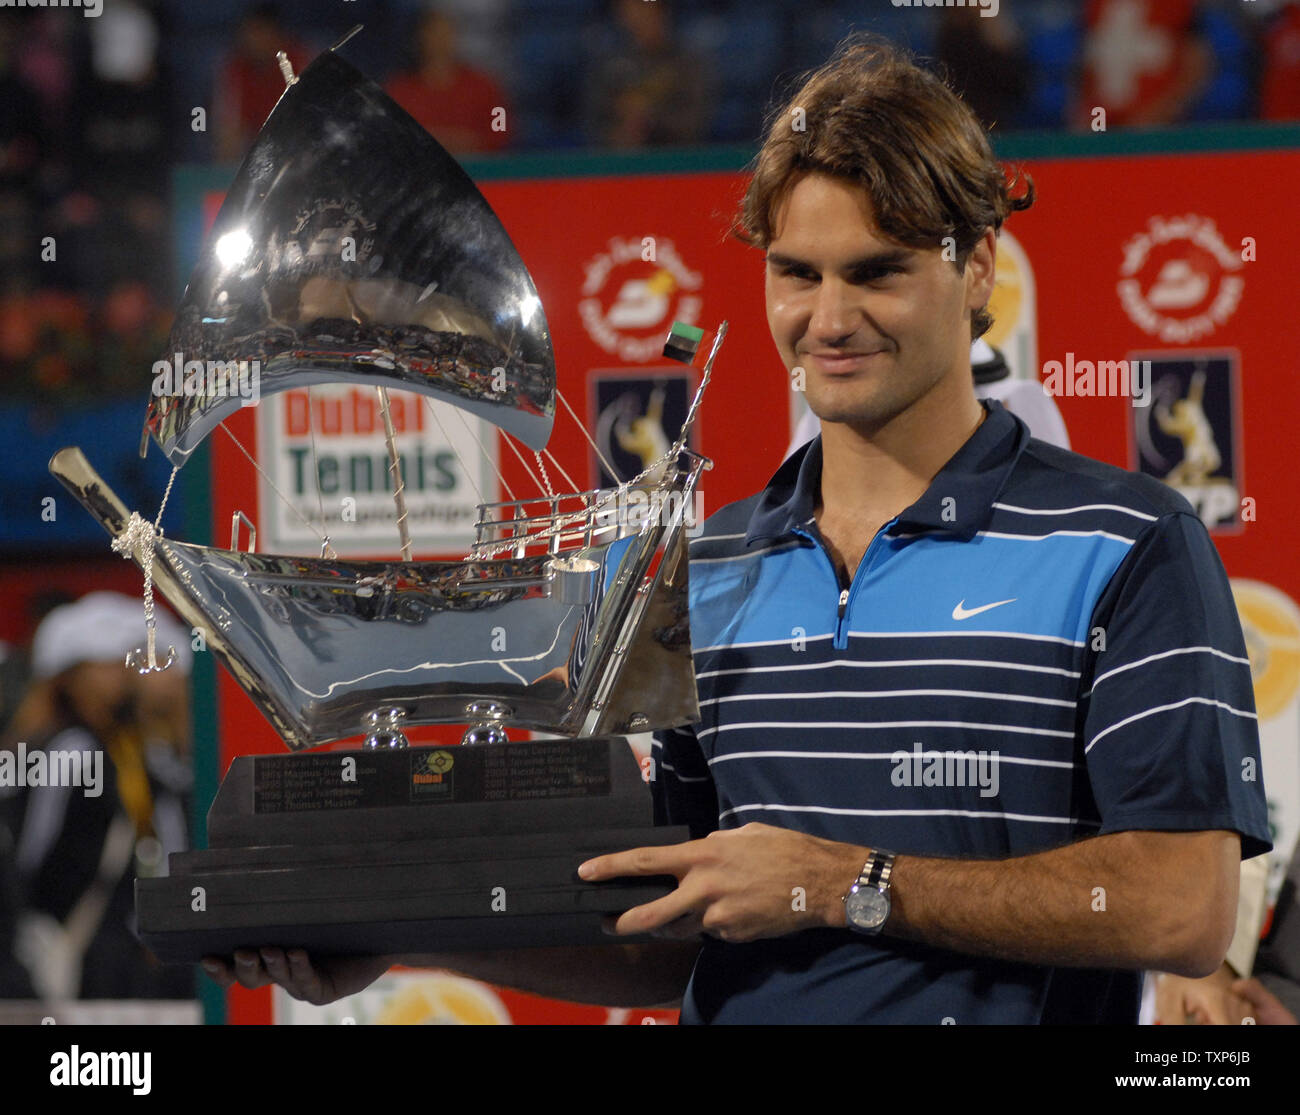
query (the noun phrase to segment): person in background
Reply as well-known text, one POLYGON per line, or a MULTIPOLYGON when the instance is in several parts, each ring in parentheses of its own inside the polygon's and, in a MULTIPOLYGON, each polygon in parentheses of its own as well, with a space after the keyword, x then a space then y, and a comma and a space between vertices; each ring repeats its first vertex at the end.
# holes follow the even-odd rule
POLYGON ((586 126, 589 142, 604 147, 635 148, 699 142, 705 140, 714 100, 707 80, 708 66, 674 37, 667 2, 646 3, 642 0, 616 0, 611 8, 615 24, 613 44, 601 48, 588 69, 590 76, 586 94, 586 126))
POLYGON ((124 666, 125 655, 143 644, 145 631, 141 601, 117 593, 95 592, 49 613, 35 633, 32 650, 33 684, 2 745, 29 755, 40 747, 51 755, 90 753, 81 785, 27 786, 18 805, 5 804, 16 833, 14 857, 25 901, 15 948, 41 998, 132 999, 187 998, 194 994, 190 970, 159 967, 140 945, 134 930, 134 878, 164 872, 167 854, 185 848, 190 777, 185 729, 191 649, 187 632, 160 607, 156 608, 158 659, 164 662, 170 646, 176 649, 176 663, 163 673, 143 674, 124 666))
POLYGON ((1001 13, 1001 18, 985 18, 982 9, 972 5, 964 8, 951 7, 943 9, 938 34, 937 57, 955 89, 972 108, 986 128, 1003 131, 1012 126, 1029 93, 1028 57, 1023 40, 1010 13, 1001 13))
POLYGON ((1300 844, 1292 854, 1288 872, 1274 908, 1268 930, 1258 947, 1252 977, 1235 980, 1229 990, 1248 1005, 1247 1014, 1255 1018, 1257 1024, 1300 1025, 1300 844))
POLYGON ((1268 22, 1262 33, 1263 64, 1259 93, 1259 116, 1266 121, 1300 120, 1300 0, 1288 0, 1268 22))
POLYGON ((42 164, 47 160, 55 138, 42 110, 40 96, 20 70, 22 27, 11 19, 0 21, 0 293, 5 294, 33 283, 39 276, 40 262, 30 250, 30 230, 37 219, 42 164))
POLYGON ((421 18, 416 33, 417 63, 411 70, 396 75, 386 84, 386 92, 449 151, 458 155, 499 151, 510 145, 510 116, 504 92, 492 77, 459 61, 457 53, 456 26, 449 15, 434 8, 421 18), (494 128, 494 118, 501 122, 494 128))
POLYGON ((248 8, 238 25, 234 52, 223 61, 216 76, 214 92, 217 159, 222 162, 233 162, 241 159, 284 90, 285 82, 276 59, 277 52, 284 50, 297 73, 307 63, 307 48, 284 29, 276 4, 256 3, 248 8))
POLYGON ((0 1000, 33 998, 35 994, 28 971, 16 956, 19 911, 21 907, 20 891, 11 832, 4 819, 6 802, 0 798, 0 1000))

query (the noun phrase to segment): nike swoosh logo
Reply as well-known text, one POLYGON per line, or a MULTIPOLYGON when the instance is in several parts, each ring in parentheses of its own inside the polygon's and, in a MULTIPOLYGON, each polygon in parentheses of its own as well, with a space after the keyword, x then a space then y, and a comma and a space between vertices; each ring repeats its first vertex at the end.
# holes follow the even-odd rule
POLYGON ((970 609, 964 608, 964 597, 952 611, 952 619, 960 621, 1009 603, 1015 602, 1018 598, 1013 598, 970 609))

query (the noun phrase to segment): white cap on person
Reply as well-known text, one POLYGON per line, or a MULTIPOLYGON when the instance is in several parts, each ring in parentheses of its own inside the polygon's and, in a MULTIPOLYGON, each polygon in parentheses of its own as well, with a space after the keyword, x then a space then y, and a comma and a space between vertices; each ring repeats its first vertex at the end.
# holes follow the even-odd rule
MULTIPOLYGON (((96 591, 72 603, 54 608, 37 628, 32 647, 32 673, 38 681, 52 677, 82 662, 115 661, 124 664, 127 652, 146 646, 147 636, 142 599, 108 591, 96 591)), ((177 656, 173 665, 187 675, 193 661, 189 634, 170 613, 155 604, 156 656, 160 663, 166 660, 168 646, 175 646, 177 656)))

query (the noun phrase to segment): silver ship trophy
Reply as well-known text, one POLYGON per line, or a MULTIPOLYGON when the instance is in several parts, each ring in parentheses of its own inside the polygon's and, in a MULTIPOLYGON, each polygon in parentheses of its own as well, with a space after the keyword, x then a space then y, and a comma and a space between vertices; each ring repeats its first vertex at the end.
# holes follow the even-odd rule
MULTIPOLYGON (((209 849, 172 855, 168 876, 136 881, 140 936, 166 962, 267 945, 356 954, 605 942, 600 918, 668 893, 672 879, 581 884, 574 870, 590 854, 687 839, 684 828, 654 827, 644 775, 621 734, 672 727, 698 718, 689 633, 685 527, 700 473, 712 463, 684 448, 726 326, 718 328, 682 433, 661 460, 612 490, 543 494, 537 498, 480 505, 474 547, 463 561, 413 561, 387 390, 402 389, 452 403, 540 451, 551 434, 557 394, 548 325, 530 275, 490 206, 451 156, 376 86, 341 58, 334 47, 295 78, 282 56, 287 87, 238 171, 179 306, 169 346, 204 375, 150 398, 141 453, 151 436, 176 468, 242 403, 237 378, 259 369, 261 395, 337 381, 374 387, 385 420, 400 561, 341 561, 322 522, 321 557, 281 556, 237 548, 238 513, 229 550, 174 541, 124 506, 75 447, 57 452, 49 468, 144 571, 147 646, 127 659, 141 671, 166 668, 154 639, 150 593, 155 585, 265 714, 293 754, 236 758, 208 812, 209 849), (404 730, 434 723, 467 724, 462 747, 410 747, 404 730), (364 733, 362 750, 311 752, 312 747, 364 733), (508 727, 540 731, 551 738, 509 741, 508 727), (509 651, 494 652, 494 631, 507 631, 509 651)), ((676 328, 665 353, 687 359, 701 331, 676 328)))

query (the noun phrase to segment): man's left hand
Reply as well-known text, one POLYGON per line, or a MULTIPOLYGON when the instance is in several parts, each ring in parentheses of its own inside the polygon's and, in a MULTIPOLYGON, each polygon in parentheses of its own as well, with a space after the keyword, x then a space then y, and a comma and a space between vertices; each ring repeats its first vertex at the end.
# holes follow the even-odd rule
POLYGON ((679 886, 666 897, 628 910, 613 923, 618 935, 649 933, 671 937, 689 937, 701 932, 733 943, 780 936, 810 928, 846 925, 842 898, 856 879, 870 850, 760 823, 751 823, 737 829, 715 831, 704 839, 660 847, 643 847, 590 859, 579 867, 579 875, 586 881, 597 882, 624 876, 673 875, 679 886))

